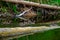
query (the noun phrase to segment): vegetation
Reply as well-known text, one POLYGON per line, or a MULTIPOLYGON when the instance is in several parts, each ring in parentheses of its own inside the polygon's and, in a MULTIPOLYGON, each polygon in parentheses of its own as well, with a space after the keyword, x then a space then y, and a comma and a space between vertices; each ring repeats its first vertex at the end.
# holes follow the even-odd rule
MULTIPOLYGON (((0 15, 1 19, 0 19, 0 27, 16 27, 21 25, 19 25, 19 22, 22 22, 22 20, 18 18, 15 18, 15 15, 20 14, 22 11, 19 9, 18 8, 21 8, 22 5, 17 8, 17 4, 14 4, 14 3, 7 3, 7 2, 0 1, 0 12, 1 14, 6 14, 6 15, 4 15, 4 17, 1 16, 0 15), (5 17, 7 15, 7 18, 5 17), (10 13, 12 13, 11 15, 10 13), (8 21, 8 23, 6 21, 8 21), (8 16, 8 15, 10 15, 8 16), (2 18, 4 18, 2 19, 2 18), (8 20, 9 19, 9 20, 8 20), (6 23, 5 23, 6 22, 6 23), (6 23, 7 23, 7 24, 6 23)), ((34 17, 34 18, 32 18, 33 21, 35 21, 35 24, 28 24, 28 25, 24 25, 24 26, 42 26, 43 25, 43 26, 49 26, 50 24, 39 24, 39 23, 43 23, 43 22, 49 22, 49 21, 60 20, 60 13, 59 12, 60 12, 60 10, 51 10, 51 9, 49 10, 48 9, 44 9, 42 8, 42 10, 40 8, 35 9, 35 7, 33 7, 33 11, 36 12, 36 13, 38 16, 34 17), (44 14, 42 13, 43 10, 45 12, 45 10, 48 11, 48 13, 46 12, 47 14, 44 16, 44 14), (55 14, 51 14, 55 12, 55 14), (42 18, 44 16, 44 18, 42 18), (51 12, 54 11, 54 12, 51 12), (48 20, 47 17, 48 17, 48 20), (56 14, 58 14, 56 15, 56 14), (43 15, 43 16, 42 16, 43 15)), ((60 40, 59 36, 60 37, 60 31, 59 31, 60 29, 52 30, 51 31, 46 31, 47 32, 37 33, 33 35, 25 36, 25 37, 18 38, 18 40, 60 40), (37 37, 36 37, 37 36, 37 37)), ((26 1, 33 1, 33 2, 37 2, 42 4, 57 5, 57 6, 60 6, 60 0, 26 0, 26 1)), ((60 26, 60 23, 57 23, 60 26)), ((17 40, 17 39, 13 39, 13 40, 17 40)), ((24 9, 24 6, 23 6, 24 9)), ((23 21, 24 22, 24 20, 23 21)))
MULTIPOLYGON (((0 5, 1 7, 0 8, 1 13, 4 13, 5 14, 6 13, 6 15, 9 15, 10 17, 7 18, 3 20, 3 19, 0 20, 1 23, 1 26, 5 25, 6 28, 9 24, 10 26, 20 26, 20 25, 15 25, 17 23, 17 24, 20 24, 18 22, 21 22, 19 21, 20 19, 19 18, 15 18, 15 15, 16 15, 22 12, 22 11, 25 10, 26 8, 25 9, 21 8, 21 6, 20 7, 18 7, 19 6, 19 4, 14 4, 14 3, 7 3, 7 2, 3 2, 3 1, 0 2, 0 5), (10 21, 10 22, 6 22, 6 21, 4 21, 4 20, 7 20, 9 18, 9 20, 8 21, 10 21), (21 8, 20 10, 19 8, 21 8), (11 15, 10 13, 12 13, 11 15), (11 18, 12 16, 13 18, 11 18), (12 22, 12 23, 9 23, 12 22), (14 25, 11 24, 14 24, 14 25), (2 24, 2 23, 4 23, 2 24), (22 10, 21 10, 22 9, 22 10), (17 20, 18 20, 18 21, 17 20), (6 24, 7 23, 7 24, 6 24)), ((59 10, 43 9, 43 8, 37 8, 36 10, 35 7, 33 7, 33 11, 36 12, 37 16, 33 18, 31 18, 29 20, 31 19, 32 20, 30 23, 33 21, 35 21, 36 25, 37 23, 42 23, 42 22, 49 22, 49 21, 59 20, 60 19, 60 13, 59 10)), ((50 1, 49 0, 48 1, 46 0, 45 2, 44 0, 38 0, 36 1, 36 0, 29 0, 34 2, 38 2, 44 4, 56 5, 59 6, 59 2, 58 1, 57 2, 54 0, 54 1, 50 1), (39 1, 40 1, 40 2, 39 1), (58 4, 57 3, 58 3, 58 4)), ((32 25, 28 23, 29 25, 32 25)), ((24 4, 23 7, 24 7, 24 4)), ((33 22, 34 23, 34 22, 33 22)), ((34 24, 35 25, 35 24, 34 24)), ((43 24, 42 24, 43 25, 43 24)), ((48 24, 47 24, 48 25, 48 24)), ((25 26, 25 25, 24 25, 25 26)))

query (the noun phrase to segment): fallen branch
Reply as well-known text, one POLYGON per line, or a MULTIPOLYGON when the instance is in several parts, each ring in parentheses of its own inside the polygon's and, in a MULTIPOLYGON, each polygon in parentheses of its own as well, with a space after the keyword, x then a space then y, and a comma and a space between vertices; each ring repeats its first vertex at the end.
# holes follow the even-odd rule
POLYGON ((56 23, 60 23, 60 20, 54 20, 56 21, 44 22, 39 24, 49 24, 56 23))
POLYGON ((26 1, 14 0, 3 0, 3 1, 16 3, 27 5, 38 7, 43 8, 55 9, 56 9, 60 10, 60 7, 59 6, 55 6, 51 5, 43 4, 32 2, 26 1))
POLYGON ((50 27, 43 26, 39 27, 23 27, 11 28, 0 28, 0 38, 2 38, 3 36, 4 39, 14 37, 21 36, 19 37, 24 36, 25 36, 29 34, 40 32, 50 30, 58 28, 60 28, 60 27, 50 27))

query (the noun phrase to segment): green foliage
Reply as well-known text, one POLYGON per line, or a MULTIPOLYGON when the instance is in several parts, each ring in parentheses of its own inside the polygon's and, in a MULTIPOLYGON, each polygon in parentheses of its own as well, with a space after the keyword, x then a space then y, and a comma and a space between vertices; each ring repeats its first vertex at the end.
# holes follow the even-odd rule
POLYGON ((2 1, 0 3, 0 11, 5 12, 7 12, 7 7, 5 6, 8 6, 4 3, 7 3, 2 1))
POLYGON ((18 13, 17 8, 15 4, 9 3, 2 1, 0 1, 0 4, 2 7, 0 10, 4 11, 3 12, 7 11, 8 8, 12 9, 13 12, 17 14, 18 13), (6 10, 6 8, 7 8, 7 9, 6 10))
POLYGON ((8 7, 11 9, 12 9, 13 12, 18 13, 16 5, 11 3, 7 3, 8 7))
POLYGON ((7 8, 6 7, 2 7, 1 6, 0 11, 5 12, 7 12, 7 8))

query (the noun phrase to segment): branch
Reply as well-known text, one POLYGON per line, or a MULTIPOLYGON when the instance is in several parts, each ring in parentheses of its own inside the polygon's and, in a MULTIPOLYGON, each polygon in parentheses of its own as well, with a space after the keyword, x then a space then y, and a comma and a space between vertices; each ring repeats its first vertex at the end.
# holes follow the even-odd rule
POLYGON ((47 24, 56 23, 60 23, 60 20, 57 20, 53 21, 41 23, 39 24, 47 24))
POLYGON ((16 3, 28 5, 37 7, 44 8, 55 9, 56 9, 60 10, 60 7, 59 6, 55 6, 51 5, 43 4, 32 2, 26 1, 14 0, 3 0, 3 1, 16 3))
POLYGON ((20 36, 21 38, 21 36, 30 34, 40 32, 50 30, 58 28, 60 28, 60 27, 50 27, 42 26, 40 27, 23 27, 11 28, 0 28, 0 38, 2 38, 2 37, 6 39, 7 38, 20 36))

